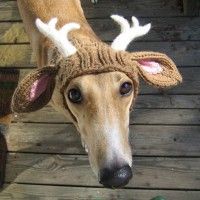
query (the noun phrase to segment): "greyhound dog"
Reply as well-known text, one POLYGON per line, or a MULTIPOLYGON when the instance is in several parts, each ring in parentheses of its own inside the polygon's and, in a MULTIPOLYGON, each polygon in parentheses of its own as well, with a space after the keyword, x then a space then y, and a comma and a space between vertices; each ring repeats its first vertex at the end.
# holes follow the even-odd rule
POLYGON ((180 83, 182 79, 173 61, 164 54, 156 52, 127 52, 126 49, 130 42, 137 37, 145 35, 150 29, 150 23, 144 26, 140 26, 137 18, 133 17, 131 26, 128 21, 121 16, 116 15, 112 15, 112 19, 121 26, 121 32, 115 39, 111 45, 107 45, 98 38, 89 25, 84 15, 80 0, 17 0, 20 12, 34 52, 37 57, 38 68, 34 70, 22 80, 16 89, 12 101, 12 110, 17 113, 32 112, 40 109, 50 102, 52 106, 74 124, 79 132, 83 144, 88 154, 90 164, 100 183, 109 188, 118 188, 126 185, 132 177, 132 154, 129 142, 129 113, 134 104, 138 92, 139 84, 139 78, 143 78, 150 85, 161 88, 169 87, 180 83))

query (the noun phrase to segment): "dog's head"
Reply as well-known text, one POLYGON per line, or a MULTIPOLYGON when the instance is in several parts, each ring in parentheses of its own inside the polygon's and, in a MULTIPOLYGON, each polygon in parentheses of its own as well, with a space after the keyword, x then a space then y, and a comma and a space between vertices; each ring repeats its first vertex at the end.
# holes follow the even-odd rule
MULTIPOLYGON (((63 50, 61 46, 55 42, 57 48, 53 52, 53 60, 50 66, 35 70, 24 79, 19 85, 14 94, 12 104, 13 111, 18 112, 28 112, 35 111, 45 106, 51 100, 53 106, 73 122, 80 133, 82 142, 88 153, 90 162, 95 174, 99 176, 99 180, 104 186, 111 187, 120 187, 126 185, 132 176, 131 168, 132 164, 132 155, 128 137, 129 129, 129 112, 134 103, 138 93, 139 77, 141 77, 148 83, 154 86, 163 88, 175 85, 181 81, 181 77, 175 65, 166 55, 154 52, 140 52, 130 53, 118 50, 124 50, 124 43, 128 43, 127 41, 121 42, 121 38, 128 38, 130 34, 124 32, 114 42, 111 47, 98 41, 93 41, 87 38, 73 39, 74 46, 70 43, 71 47, 63 50)), ((124 19, 118 18, 119 21, 124 19)), ((55 27, 55 21, 53 26, 55 27)))

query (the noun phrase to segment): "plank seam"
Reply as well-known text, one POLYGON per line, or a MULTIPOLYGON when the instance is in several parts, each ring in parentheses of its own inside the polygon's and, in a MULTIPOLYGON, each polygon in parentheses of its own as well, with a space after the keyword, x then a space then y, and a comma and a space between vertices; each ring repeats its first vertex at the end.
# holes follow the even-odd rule
MULTIPOLYGON (((31 185, 35 186, 33 185, 48 186, 52 186, 67 187, 71 187, 78 188, 76 187, 83 188, 95 188, 102 189, 100 188, 104 189, 104 187, 98 186, 89 186, 77 185, 73 185, 65 184, 67 185, 61 184, 47 184, 37 183, 21 182, 12 182, 6 181, 5 184, 11 184, 15 183, 13 184, 26 185, 31 185)), ((132 189, 139 190, 163 190, 168 191, 166 190, 171 191, 200 191, 200 189, 188 188, 158 188, 154 187, 150 188, 146 187, 126 187, 122 189, 128 190, 132 189)))
MULTIPOLYGON (((163 158, 172 159, 176 160, 177 158, 184 159, 190 158, 193 159, 199 159, 200 157, 200 156, 176 156, 168 155, 170 156, 164 155, 165 156, 159 155, 132 155, 133 160, 135 158, 157 158, 155 159, 163 158)), ((86 158, 89 156, 86 154, 76 154, 60 153, 54 153, 46 152, 48 153, 42 152, 22 152, 8 151, 9 154, 23 154, 40 155, 52 155, 57 156, 55 155, 71 156, 80 156, 84 158, 84 157, 86 158)))
MULTIPOLYGON (((163 158, 178 159, 176 158, 188 159, 186 158, 198 159, 200 158, 200 154, 199 156, 194 155, 196 156, 191 155, 189 156, 185 155, 187 156, 181 155, 139 155, 141 154, 133 155, 135 154, 132 155, 133 159, 136 158, 163 158)), ((77 153, 72 154, 59 152, 55 153, 57 152, 31 152, 25 151, 27 152, 19 151, 9 151, 6 153, 13 154, 27 154, 44 155, 55 155, 53 156, 57 155, 70 156, 81 156, 86 157, 89 155, 85 154, 75 154, 77 153)))

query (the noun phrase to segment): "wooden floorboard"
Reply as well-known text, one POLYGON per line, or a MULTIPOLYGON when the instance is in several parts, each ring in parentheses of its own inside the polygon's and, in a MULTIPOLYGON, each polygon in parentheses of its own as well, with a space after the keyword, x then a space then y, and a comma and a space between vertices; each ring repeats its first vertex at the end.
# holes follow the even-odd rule
MULTIPOLYGON (((154 16, 152 17, 159 16, 183 16, 184 14, 181 9, 180 1, 176 0, 171 0, 167 1, 163 0, 153 0, 150 5, 148 1, 145 1, 137 0, 133 2, 129 0, 125 0, 121 1, 117 0, 102 0, 96 5, 91 4, 90 0, 83 0, 83 5, 86 15, 87 18, 108 18, 111 14, 116 13, 120 15, 129 16, 135 15, 136 16, 154 16)), ((19 14, 16 1, 0 1, 0 21, 22 20, 19 14)))
MULTIPOLYGON (((200 67, 181 67, 183 68, 179 68, 181 75, 182 73, 183 79, 183 83, 175 87, 173 87, 169 89, 165 89, 165 92, 168 94, 172 94, 176 95, 177 94, 188 94, 192 95, 193 94, 200 94, 200 80, 199 76, 200 72, 200 67)), ((148 84, 141 81, 139 90, 140 94, 162 94, 162 92, 158 89, 148 85, 148 84)), ((20 71, 20 80, 21 80, 29 73, 34 69, 23 69, 21 70, 20 71)), ((193 104, 192 101, 196 101, 195 100, 195 98, 192 100, 191 101, 191 105, 193 104)), ((199 102, 198 98, 197 96, 197 101, 199 102)), ((167 99, 166 95, 164 98, 167 99)), ((182 99, 183 101, 185 100, 183 99, 182 99)), ((158 104, 160 103, 158 102, 157 102, 158 104)))
MULTIPOLYGON (((186 67, 184 68, 179 68, 181 74, 183 78, 183 82, 177 86, 169 89, 165 89, 166 93, 173 94, 200 94, 200 80, 199 76, 200 72, 200 67, 186 67)), ((140 92, 142 94, 156 94, 160 93, 160 91, 149 85, 141 81, 141 85, 140 92)))
POLYGON ((200 1, 194 0, 183 0, 184 14, 186 15, 195 16, 199 16, 200 14, 200 1))
MULTIPOLYGON (((179 68, 180 71, 183 77, 183 83, 175 87, 173 87, 169 89, 165 89, 165 93, 168 93, 163 95, 162 91, 159 90, 147 85, 147 84, 142 81, 141 82, 140 90, 140 94, 146 94, 144 95, 139 95, 137 100, 136 103, 136 108, 183 108, 187 109, 200 108, 200 81, 199 76, 200 72, 200 68, 196 67, 185 67, 183 68, 179 68)), ((29 73, 35 69, 20 69, 20 81, 29 73)))
MULTIPOLYGON (((199 25, 200 17, 191 18, 187 17, 169 18, 171 17, 165 18, 153 18, 147 17, 145 18, 139 18, 140 23, 143 24, 151 23, 152 25, 151 31, 144 37, 138 38, 137 42, 138 41, 162 41, 193 40, 200 40, 200 30, 199 25)), ((1 29, 0 30, 0 44, 7 43, 28 43, 29 40, 23 26, 22 22, 2 22, 0 25, 1 29)), ((107 41, 112 41, 116 37, 120 30, 116 23, 109 19, 90 19, 89 22, 95 32, 102 40, 107 41)))
MULTIPOLYGON (((166 54, 176 61, 177 66, 199 66, 200 64, 199 53, 200 55, 200 42, 198 41, 180 41, 178 42, 135 42, 131 44, 128 50, 131 52, 136 51, 158 51, 166 54)), ((29 44, 18 44, 14 45, 0 45, 0 67, 31 67, 36 66, 34 60, 32 56, 32 52, 31 48, 29 44)))
POLYGON ((200 95, 139 95, 135 106, 137 108, 153 108, 151 109, 160 108, 167 109, 172 108, 176 108, 176 109, 180 108, 189 109, 200 108, 200 95))
MULTIPOLYGON (((130 119, 130 123, 133 124, 140 124, 144 125, 144 124, 148 125, 151 124, 178 125, 176 124, 183 125, 198 125, 200 121, 200 110, 198 109, 135 109, 132 113, 131 111, 130 119)), ((36 112, 34 112, 27 114, 16 114, 14 120, 16 122, 37 122, 42 123, 46 122, 47 123, 65 123, 69 122, 65 117, 56 111, 55 111, 52 107, 48 106, 36 112)))
MULTIPOLYGON (((96 200, 124 199, 131 200, 149 200, 158 195, 162 195, 168 200, 199 200, 200 194, 200 93, 200 81, 199 77, 200 71, 200 38, 199 17, 184 16, 183 8, 180 0, 152 0, 151 2, 144 0, 99 0, 98 4, 94 5, 88 0, 83 0, 82 3, 89 22, 101 39, 110 43, 119 32, 119 27, 108 17, 112 14, 119 14, 125 16, 130 20, 132 15, 137 16, 143 25, 152 21, 152 30, 146 37, 140 38, 129 47, 129 51, 140 51, 147 50, 160 51, 169 55, 177 64, 183 77, 183 84, 169 90, 165 90, 165 95, 162 95, 163 91, 149 87, 142 80, 140 94, 137 100, 134 112, 131 113, 130 122, 130 140, 133 152, 133 178, 125 189, 115 190, 109 190, 102 187, 93 173, 88 161, 88 157, 81 145, 80 137, 72 124, 66 124, 67 120, 49 106, 35 113, 15 115, 14 121, 6 135, 7 143, 9 152, 6 175, 6 183, 0 193, 0 200, 20 200, 24 199, 53 200, 75 199, 96 200)), ((0 67, 19 68, 21 79, 36 66, 32 54, 28 39, 23 27, 22 21, 18 10, 16 1, 8 0, 0 0, 0 67)))
POLYGON ((182 191, 160 190, 151 190, 129 189, 122 189, 114 190, 99 188, 91 188, 73 187, 69 187, 61 186, 63 187, 53 186, 49 186, 18 184, 13 184, 9 185, 5 185, 4 190, 0 194, 0 199, 3 200, 26 200, 24 199, 31 200, 37 199, 40 200, 70 200, 74 199, 79 200, 122 200, 149 200, 154 197, 160 195, 164 196, 168 200, 199 200, 200 192, 198 191, 182 191))
MULTIPOLYGON (((9 151, 16 152, 48 153, 67 154, 85 154, 85 150, 82 148, 81 144, 80 137, 74 126, 70 124, 51 124, 13 123, 11 126, 9 131, 6 136, 9 151)), ((160 126, 150 125, 146 126, 142 125, 134 125, 130 127, 130 139, 133 155, 154 156, 158 155, 163 156, 200 156, 200 126, 160 126)))
MULTIPOLYGON (((8 157, 6 175, 6 183, 20 183, 43 184, 63 185, 86 186, 101 186, 98 182, 97 178, 92 171, 86 156, 78 155, 76 156, 62 155, 15 153, 9 153, 8 157)), ((200 158, 171 158, 149 157, 134 157, 133 166, 133 172, 134 174, 127 187, 148 188, 158 188, 190 189, 196 189, 200 190, 200 158)))

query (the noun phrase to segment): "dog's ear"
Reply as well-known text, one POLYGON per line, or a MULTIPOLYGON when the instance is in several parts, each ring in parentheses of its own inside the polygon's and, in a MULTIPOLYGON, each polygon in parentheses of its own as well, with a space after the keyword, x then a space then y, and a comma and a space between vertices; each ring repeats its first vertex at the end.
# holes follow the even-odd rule
POLYGON ((55 84, 55 77, 57 73, 57 69, 53 67, 46 67, 39 69, 35 70, 25 77, 20 83, 16 89, 12 98, 12 103, 11 105, 12 111, 19 113, 30 112, 38 110, 44 107, 50 100, 53 93, 54 88, 55 84))
POLYGON ((137 65, 139 72, 140 76, 148 83, 153 86, 163 88, 173 86, 178 84, 178 83, 182 82, 182 77, 173 61, 167 56, 164 54, 159 53, 155 52, 136 52, 134 53, 130 53, 129 58, 133 63, 133 65, 137 65))

